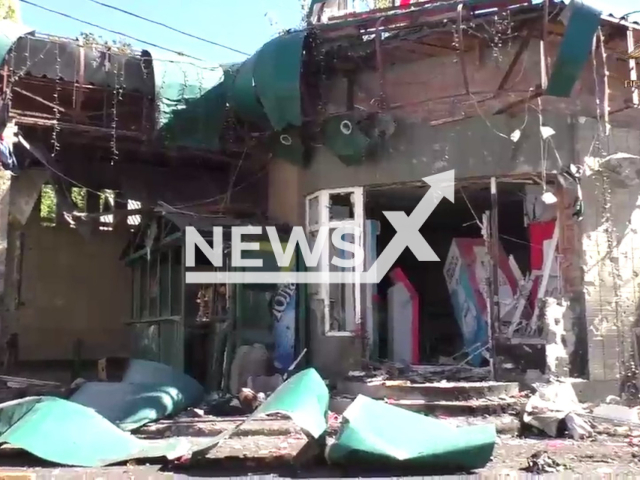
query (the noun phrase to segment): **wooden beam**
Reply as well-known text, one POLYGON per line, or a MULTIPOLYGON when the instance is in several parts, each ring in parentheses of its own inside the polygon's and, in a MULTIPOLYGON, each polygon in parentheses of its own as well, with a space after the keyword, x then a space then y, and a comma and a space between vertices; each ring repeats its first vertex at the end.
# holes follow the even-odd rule
MULTIPOLYGON (((0 299, 2 299, 0 306, 4 312, 6 310, 8 301, 5 297, 5 282, 7 258, 7 252, 9 236, 9 221, 10 199, 10 189, 12 181, 12 177, 10 173, 4 170, 0 170, 0 299)), ((4 326, 0 324, 0 328, 4 326)))
MULTIPOLYGON (((113 217, 113 228, 116 229, 122 228, 123 229, 128 229, 128 200, 124 194, 124 193, 120 191, 116 191, 114 194, 113 217)), ((142 212, 136 214, 141 215, 146 212, 142 208, 142 212)))
POLYGON ((503 114, 518 106, 525 104, 529 102, 542 96, 544 92, 540 90, 540 86, 538 85, 535 91, 529 95, 525 97, 515 101, 495 111, 493 115, 498 115, 503 114))
POLYGON ((634 30, 628 27, 627 32, 627 48, 630 57, 628 61, 629 69, 629 76, 631 92, 631 97, 633 106, 636 107, 640 106, 640 96, 638 80, 637 65, 636 63, 637 59, 630 54, 635 50, 634 30))
POLYGON ((462 15, 464 6, 462 3, 457 6, 458 16, 458 23, 457 27, 458 33, 458 53, 465 92, 468 94, 470 90, 469 80, 467 70, 465 54, 464 43, 463 27, 462 20, 462 15))
POLYGON ((514 54, 513 58, 506 71, 497 88, 496 93, 501 91, 505 89, 513 73, 521 58, 529 46, 532 38, 534 29, 530 27, 527 31, 524 37, 522 38, 517 50, 514 54))

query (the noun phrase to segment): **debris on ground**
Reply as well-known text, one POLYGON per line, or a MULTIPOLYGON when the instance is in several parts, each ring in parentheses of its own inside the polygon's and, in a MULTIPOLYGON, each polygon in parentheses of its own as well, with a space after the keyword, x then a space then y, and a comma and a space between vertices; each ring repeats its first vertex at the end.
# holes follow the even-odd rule
POLYGON ((431 383, 445 381, 478 382, 483 381, 488 381, 491 377, 491 372, 489 367, 474 367, 467 365, 457 364, 435 365, 413 365, 390 363, 380 364, 370 363, 369 369, 361 371, 350 371, 347 378, 352 381, 359 380, 368 383, 382 382, 386 381, 401 380, 407 381, 411 383, 431 383))
POLYGON ((211 437, 203 438, 188 438, 176 437, 157 440, 143 440, 125 432, 91 409, 67 400, 51 397, 29 397, 0 405, 0 417, 4 419, 0 433, 0 442, 22 449, 42 459, 59 464, 84 467, 100 467, 139 458, 178 458, 207 448, 217 440, 211 437))
POLYGON ((210 395, 206 398, 202 407, 202 408, 206 415, 217 417, 227 417, 244 415, 252 413, 256 409, 247 408, 247 403, 245 398, 245 405, 242 404, 238 395, 224 394, 217 393, 210 395))
POLYGON ((522 415, 523 423, 543 432, 552 437, 558 437, 563 436, 563 426, 567 432, 573 439, 577 440, 593 436, 593 429, 578 415, 586 413, 578 400, 572 385, 567 382, 556 382, 538 387, 538 391, 529 400, 522 415))
POLYGON ((342 421, 342 416, 333 412, 329 412, 328 419, 327 423, 330 428, 334 428, 339 427, 342 421))
POLYGON ((2 375, 0 375, 0 403, 32 396, 49 396, 61 398, 67 398, 71 389, 70 387, 59 383, 28 378, 2 375))
MULTIPOLYGON (((353 371, 349 378, 389 386, 398 386, 401 391, 437 396, 439 401, 371 397, 364 395, 332 398, 331 409, 327 384, 314 369, 302 370, 278 386, 273 393, 241 387, 237 395, 213 393, 167 415, 156 409, 156 419, 149 421, 149 413, 136 417, 134 408, 141 408, 141 402, 125 402, 126 396, 116 397, 116 405, 130 405, 129 417, 134 420, 144 418, 144 425, 128 433, 127 423, 71 401, 62 400, 62 404, 47 396, 21 403, 28 415, 14 414, 12 404, 1 406, 13 422, 0 439, 49 461, 80 466, 100 466, 122 461, 132 462, 143 457, 167 457, 176 468, 212 465, 227 466, 229 462, 240 468, 250 461, 254 467, 279 468, 286 465, 325 462, 332 468, 352 467, 356 458, 373 468, 401 469, 418 464, 422 471, 435 474, 483 471, 505 465, 514 470, 523 469, 522 461, 529 457, 525 471, 533 473, 557 472, 582 459, 596 465, 612 461, 607 455, 598 453, 605 448, 624 451, 624 458, 640 466, 634 456, 640 456, 640 423, 637 409, 621 406, 613 399, 594 407, 580 405, 570 382, 557 381, 544 385, 537 384, 535 395, 517 393, 510 386, 496 382, 434 382, 415 385, 412 380, 425 380, 414 376, 422 367, 398 364, 389 366, 383 375, 353 371), (517 438, 524 424, 552 438, 517 438), (55 422, 48 425, 39 420, 63 410, 64 430, 55 422), (505 393, 475 398, 488 390, 487 385, 505 393), (451 396, 459 400, 444 400, 442 388, 451 396), (67 448, 79 444, 84 448, 67 448)), ((23 392, 28 379, 16 383, 13 378, 5 383, 17 386, 10 391, 23 392)), ((252 379, 249 383, 254 387, 262 383, 252 379)), ((94 381, 79 385, 79 391, 94 381)), ((126 384, 126 370, 120 383, 126 384)), ((382 389, 387 395, 393 389, 382 389)))
POLYGON ((556 473, 567 469, 565 466, 551 457, 546 451, 539 451, 532 454, 527 460, 527 466, 522 469, 525 472, 538 475, 549 473, 556 473))
POLYGON ((638 407, 632 408, 623 405, 611 404, 603 404, 594 408, 592 414, 594 418, 598 418, 604 420, 611 420, 620 422, 640 424, 640 420, 638 414, 638 407))
POLYGON ((247 382, 247 388, 254 391, 269 394, 273 392, 283 384, 283 377, 279 374, 273 374, 275 375, 267 376, 261 375, 248 377, 247 382))
POLYGON ((463 472, 472 471, 486 466, 492 455, 496 440, 496 430, 494 425, 488 424, 456 428, 445 422, 419 414, 360 395, 345 412, 341 428, 334 442, 329 445, 326 453, 327 461, 331 464, 348 464, 353 459, 364 455, 372 464, 397 465, 405 462, 420 466, 423 471, 444 471, 463 472))
POLYGON ((199 405, 204 397, 204 389, 199 383, 190 377, 164 364, 145 360, 131 359, 121 382, 86 382, 68 400, 93 409, 123 430, 130 431, 148 423, 182 412, 187 408, 199 405))

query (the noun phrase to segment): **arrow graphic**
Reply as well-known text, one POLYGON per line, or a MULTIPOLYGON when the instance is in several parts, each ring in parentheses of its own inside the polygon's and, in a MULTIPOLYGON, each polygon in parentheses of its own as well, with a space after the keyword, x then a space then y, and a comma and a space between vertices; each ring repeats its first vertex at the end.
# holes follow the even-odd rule
POLYGON ((419 231, 423 224, 432 213, 442 199, 446 197, 449 201, 454 202, 454 184, 455 180, 454 169, 421 179, 431 187, 408 217, 405 212, 391 211, 382 212, 397 231, 397 232, 391 241, 367 272, 363 273, 363 283, 379 283, 406 247, 409 247, 419 261, 440 261, 438 257, 419 231))

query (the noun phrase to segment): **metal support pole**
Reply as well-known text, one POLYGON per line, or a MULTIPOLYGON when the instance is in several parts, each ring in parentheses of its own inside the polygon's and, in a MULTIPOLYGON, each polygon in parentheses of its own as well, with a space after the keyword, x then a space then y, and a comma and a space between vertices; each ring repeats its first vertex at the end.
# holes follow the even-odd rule
POLYGON ((500 376, 499 371, 499 366, 496 361, 498 338, 500 331, 500 310, 499 287, 499 269, 500 247, 498 229, 498 203, 497 184, 496 177, 491 177, 491 200, 490 223, 489 235, 491 266, 490 299, 490 325, 491 345, 492 373, 494 380, 498 380, 500 376))
POLYGON ((548 82, 549 69, 547 53, 546 49, 547 47, 548 26, 549 10, 549 0, 543 0, 543 15, 541 36, 540 49, 540 58, 541 80, 541 84, 542 90, 546 90, 548 82))
POLYGON ((385 110, 387 106, 387 99, 385 82, 384 59, 382 49, 382 24, 385 19, 384 15, 376 23, 375 43, 376 57, 376 65, 378 78, 380 99, 379 106, 379 110, 385 110))

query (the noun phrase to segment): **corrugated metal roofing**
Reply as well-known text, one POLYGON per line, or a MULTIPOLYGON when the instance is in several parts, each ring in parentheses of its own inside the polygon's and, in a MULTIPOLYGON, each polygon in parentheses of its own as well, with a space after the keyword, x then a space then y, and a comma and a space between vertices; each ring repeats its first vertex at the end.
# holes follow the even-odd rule
POLYGON ((107 52, 101 49, 87 47, 83 48, 78 42, 30 35, 25 35, 18 38, 5 60, 15 72, 42 78, 58 78, 68 81, 108 88, 123 87, 130 91, 136 91, 150 96, 154 95, 154 81, 152 73, 145 70, 142 57, 135 55, 127 55, 107 52))

